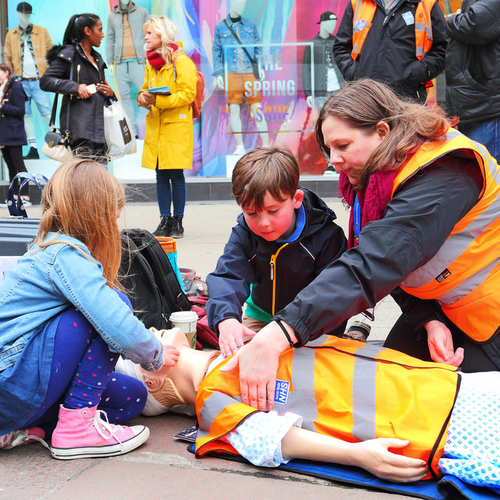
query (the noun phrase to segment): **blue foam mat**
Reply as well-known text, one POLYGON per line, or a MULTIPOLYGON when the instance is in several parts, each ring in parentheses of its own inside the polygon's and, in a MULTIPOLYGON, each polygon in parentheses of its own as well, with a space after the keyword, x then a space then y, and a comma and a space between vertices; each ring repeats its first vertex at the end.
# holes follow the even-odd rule
MULTIPOLYGON (((279 466, 278 469, 322 478, 345 484, 381 491, 432 500, 499 500, 500 496, 487 488, 475 487, 467 484, 452 476, 445 476, 438 481, 434 480, 419 481, 411 484, 397 484, 382 480, 359 468, 340 465, 302 460, 292 460, 288 464, 279 466)), ((243 457, 226 454, 216 453, 209 456, 248 463, 243 457)), ((187 449, 194 454, 195 445, 191 444, 187 449)))

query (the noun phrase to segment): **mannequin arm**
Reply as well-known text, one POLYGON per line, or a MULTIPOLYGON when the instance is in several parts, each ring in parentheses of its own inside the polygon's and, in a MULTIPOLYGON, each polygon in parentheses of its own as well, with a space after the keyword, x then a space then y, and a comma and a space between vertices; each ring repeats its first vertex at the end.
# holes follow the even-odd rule
POLYGON ((218 75, 220 76, 217 76, 217 86, 221 89, 223 90, 224 88, 224 77, 222 75, 218 75))
POLYGON ((110 14, 108 17, 106 39, 106 56, 108 67, 110 70, 113 65, 114 59, 115 37, 115 32, 113 26, 113 19, 114 15, 110 14))
POLYGON ((114 78, 115 76, 115 68, 113 63, 112 62, 109 66, 108 64, 108 68, 107 68, 111 77, 114 78))
POLYGON ((308 96, 306 99, 308 107, 312 109, 313 107, 313 98, 312 96, 308 96))
POLYGON ((399 482, 412 482, 424 478, 427 474, 427 466, 425 462, 419 459, 401 456, 390 452, 388 448, 404 448, 409 442, 393 438, 380 438, 357 443, 348 443, 332 437, 293 426, 282 439, 282 456, 291 459, 296 458, 334 463, 361 467, 380 478, 390 481, 399 482))
POLYGON ((265 71, 261 68, 259 68, 259 78, 261 81, 265 79, 265 71))

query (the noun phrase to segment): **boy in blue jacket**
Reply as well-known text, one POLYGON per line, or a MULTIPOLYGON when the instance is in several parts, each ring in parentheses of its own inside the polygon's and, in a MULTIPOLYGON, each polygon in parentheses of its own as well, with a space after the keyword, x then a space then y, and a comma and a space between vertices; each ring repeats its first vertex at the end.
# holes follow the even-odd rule
MULTIPOLYGON (((261 147, 253 150, 241 157, 234 168, 232 178, 232 193, 243 213, 239 215, 223 254, 219 259, 215 271, 207 276, 209 299, 207 306, 207 314, 210 327, 218 334, 221 352, 226 357, 236 352, 243 342, 272 320, 273 316, 294 299, 301 290, 312 282, 323 269, 346 250, 347 245, 343 230, 333 222, 337 216, 316 194, 305 188, 299 188, 299 168, 296 158, 289 150, 281 147, 261 147), (247 305, 244 316, 241 309, 246 300, 247 305)), ((340 336, 344 333, 345 327, 345 322, 330 333, 340 336)), ((317 300, 328 300, 325 296, 317 300)))

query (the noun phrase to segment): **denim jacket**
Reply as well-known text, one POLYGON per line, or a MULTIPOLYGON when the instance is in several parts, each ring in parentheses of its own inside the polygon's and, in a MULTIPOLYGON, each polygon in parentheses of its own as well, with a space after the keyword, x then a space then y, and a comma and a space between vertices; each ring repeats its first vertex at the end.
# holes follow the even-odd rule
MULTIPOLYGON (((217 76, 224 73, 224 53, 223 46, 228 45, 233 46, 226 50, 228 69, 229 74, 237 71, 237 49, 239 45, 235 38, 224 22, 222 21, 217 24, 215 28, 213 48, 213 59, 214 69, 213 76, 217 76)), ((249 19, 242 17, 240 22, 239 37, 243 45, 252 44, 260 44, 261 42, 255 23, 249 19)), ((246 47, 247 51, 253 59, 262 54, 262 47, 246 47)), ((244 56, 245 63, 248 68, 248 73, 252 72, 252 65, 245 53, 244 56)), ((233 23, 228 15, 225 21, 232 27, 233 23)), ((238 32, 235 26, 233 29, 237 34, 238 32)))
MULTIPOLYGON (((140 363, 144 369, 152 371, 161 368, 163 361, 163 347, 156 337, 137 319, 115 291, 108 286, 102 272, 102 266, 91 257, 88 248, 81 242, 65 235, 57 235, 55 239, 69 243, 53 244, 42 250, 36 245, 19 260, 15 268, 6 272, 4 280, 0 285, 0 373, 10 366, 14 365, 29 340, 44 330, 44 325, 72 305, 78 308, 94 327, 109 346, 110 350, 118 353, 136 363, 140 363)), ((51 355, 47 347, 42 349, 41 356, 50 361, 51 355)), ((56 233, 48 233, 47 242, 54 237, 56 233)))

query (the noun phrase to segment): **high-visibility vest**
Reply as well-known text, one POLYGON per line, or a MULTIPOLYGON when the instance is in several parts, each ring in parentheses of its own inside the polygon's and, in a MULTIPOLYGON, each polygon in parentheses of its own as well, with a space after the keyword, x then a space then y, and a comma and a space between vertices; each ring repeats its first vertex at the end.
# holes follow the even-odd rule
MULTIPOLYGON (((351 54, 354 61, 360 53, 368 33, 372 25, 372 21, 378 5, 372 0, 351 0, 353 12, 353 48, 351 54)), ((415 32, 416 56, 420 61, 426 53, 428 53, 432 45, 433 40, 431 20, 431 12, 436 0, 421 0, 417 6, 415 14, 415 32)))
MULTIPOLYGON (((288 350, 281 354, 277 376, 274 410, 283 416, 287 411, 303 416, 303 428, 350 442, 356 442, 382 437, 407 439, 411 442, 397 453, 427 461, 434 477, 439 475, 437 465, 443 451, 449 420, 458 390, 460 377, 455 368, 447 365, 422 361, 391 349, 330 336, 323 336, 305 347, 288 350)), ((203 381, 197 395, 196 409, 200 425, 196 442, 196 453, 198 457, 210 452, 222 452, 236 454, 236 450, 229 444, 219 439, 242 423, 248 417, 258 411, 242 403, 240 398, 238 369, 223 374, 218 365, 203 381)))
POLYGON ((477 342, 486 342, 494 337, 500 330, 500 178, 499 167, 484 146, 469 139, 454 129, 450 129, 446 136, 446 141, 433 141, 424 143, 398 173, 394 181, 392 194, 406 181, 421 169, 426 167, 438 158, 456 150, 468 150, 472 151, 480 167, 484 181, 483 188, 477 203, 455 226, 446 241, 434 256, 425 264, 410 274, 402 283, 402 288, 410 294, 423 299, 434 299, 439 303, 444 313, 462 332, 477 342))

